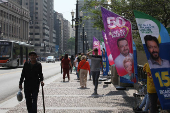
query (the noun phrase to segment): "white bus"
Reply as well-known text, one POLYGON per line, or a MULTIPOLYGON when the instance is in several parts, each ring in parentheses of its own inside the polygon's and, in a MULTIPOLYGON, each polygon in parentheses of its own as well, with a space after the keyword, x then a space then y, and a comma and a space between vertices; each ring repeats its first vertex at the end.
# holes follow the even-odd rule
POLYGON ((23 66, 23 65, 27 60, 28 62, 28 56, 29 52, 34 50, 34 46, 26 43, 25 42, 11 41, 4 40, 0 40, 0 66, 5 67, 14 67, 23 66))

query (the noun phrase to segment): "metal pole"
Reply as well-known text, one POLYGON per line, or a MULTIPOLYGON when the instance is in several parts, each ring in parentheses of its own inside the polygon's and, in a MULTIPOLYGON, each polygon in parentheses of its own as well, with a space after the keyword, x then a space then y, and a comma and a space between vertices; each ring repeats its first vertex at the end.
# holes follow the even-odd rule
MULTIPOLYGON (((9 22, 10 24, 9 17, 9 1, 8 3, 8 36, 7 41, 9 38, 9 22)), ((20 35, 20 34, 19 33, 19 35, 20 35)))
POLYGON ((43 85, 42 87, 42 95, 43 103, 43 107, 44 113, 45 113, 45 105, 44 98, 44 94, 43 85))
POLYGON ((0 23, 0 40, 2 40, 1 34, 2 32, 2 28, 0 23))
POLYGON ((78 23, 79 25, 78 16, 78 0, 77 0, 76 7, 76 16, 75 20, 76 18, 75 25, 75 35, 76 33, 75 40, 75 54, 77 54, 78 44, 78 23))
POLYGON ((84 24, 83 26, 83 54, 84 52, 84 24))

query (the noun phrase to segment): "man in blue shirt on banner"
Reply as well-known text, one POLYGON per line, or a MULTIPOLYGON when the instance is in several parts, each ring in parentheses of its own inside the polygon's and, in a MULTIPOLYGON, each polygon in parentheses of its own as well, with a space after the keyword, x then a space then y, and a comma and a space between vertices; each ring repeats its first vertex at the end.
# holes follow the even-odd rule
POLYGON ((149 35, 146 35, 144 38, 146 46, 150 54, 150 59, 148 61, 150 68, 150 69, 157 68, 169 68, 170 66, 169 61, 164 59, 161 59, 159 55, 159 43, 157 38, 153 36, 149 35))

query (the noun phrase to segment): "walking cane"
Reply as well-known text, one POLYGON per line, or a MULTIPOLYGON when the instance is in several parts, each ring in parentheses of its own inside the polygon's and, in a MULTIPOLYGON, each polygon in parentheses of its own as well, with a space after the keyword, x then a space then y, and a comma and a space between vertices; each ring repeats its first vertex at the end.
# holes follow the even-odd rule
POLYGON ((44 94, 43 85, 42 87, 42 95, 43 103, 43 107, 44 113, 45 113, 45 105, 44 98, 44 94))

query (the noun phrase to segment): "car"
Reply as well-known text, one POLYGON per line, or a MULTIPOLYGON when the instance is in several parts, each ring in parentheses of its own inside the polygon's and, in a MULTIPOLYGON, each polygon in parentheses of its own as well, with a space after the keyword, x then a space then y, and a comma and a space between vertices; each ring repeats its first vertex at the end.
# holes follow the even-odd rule
POLYGON ((53 56, 48 56, 46 59, 46 63, 52 62, 55 63, 55 57, 53 56))

